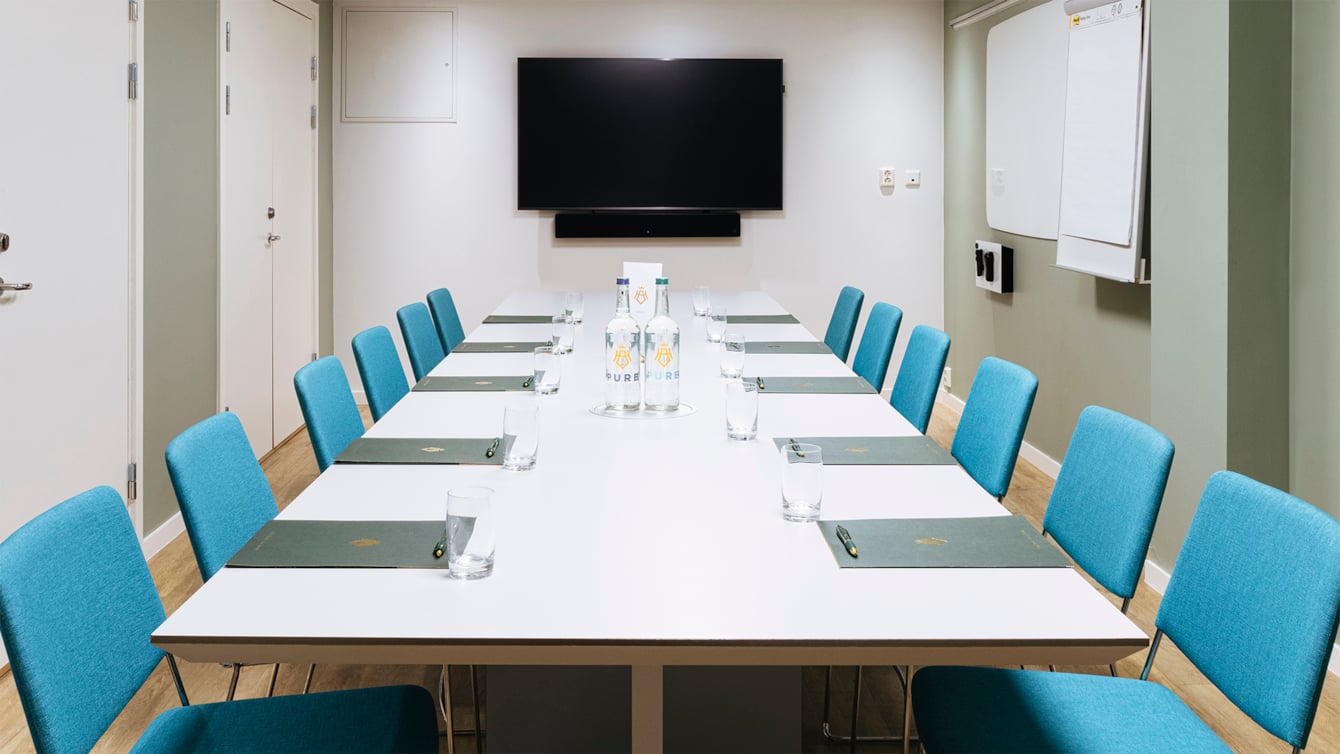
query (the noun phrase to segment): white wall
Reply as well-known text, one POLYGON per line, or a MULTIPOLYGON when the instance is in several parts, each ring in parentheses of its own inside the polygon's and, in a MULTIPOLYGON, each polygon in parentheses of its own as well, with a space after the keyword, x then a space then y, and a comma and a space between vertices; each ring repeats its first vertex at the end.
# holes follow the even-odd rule
MULTIPOLYGON (((452 124, 334 123, 334 340, 355 387, 359 385, 349 342, 354 333, 384 323, 399 339, 394 310, 443 285, 451 288, 467 333, 514 288, 610 288, 623 260, 663 261, 674 288, 684 290, 695 284, 766 290, 821 337, 841 285, 856 284, 867 293, 866 312, 875 301, 890 301, 906 312, 893 369, 913 324, 943 325, 943 6, 938 0, 716 1, 461 1, 457 7, 457 122, 452 124), (553 238, 553 213, 515 209, 515 69, 518 56, 775 57, 784 58, 784 211, 744 213, 740 239, 595 241, 553 238), (879 166, 899 168, 898 186, 887 194, 877 186, 879 166), (921 169, 921 188, 904 187, 902 170, 921 169)), ((335 72, 340 71, 341 12, 336 5, 335 72)), ((605 312, 587 312, 589 321, 603 322, 605 312)))

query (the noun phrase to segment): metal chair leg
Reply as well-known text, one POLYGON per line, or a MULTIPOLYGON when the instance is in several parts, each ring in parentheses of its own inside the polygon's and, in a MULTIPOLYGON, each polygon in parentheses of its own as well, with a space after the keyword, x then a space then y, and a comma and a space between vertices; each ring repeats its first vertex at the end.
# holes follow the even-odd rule
POLYGON ((241 663, 234 663, 233 669, 229 685, 226 696, 226 701, 233 701, 237 684, 241 667, 242 667, 241 663))
POLYGON ((272 675, 270 681, 267 693, 267 698, 273 697, 276 685, 277 677, 280 665, 277 662, 273 667, 272 675))
POLYGON ((438 688, 438 698, 439 710, 443 717, 445 725, 445 735, 447 739, 447 754, 455 754, 454 733, 454 726, 451 711, 452 707, 450 695, 449 681, 447 676, 448 666, 443 665, 440 672, 438 688))
MULTIPOLYGON (((857 723, 857 711, 859 707, 860 685, 862 669, 859 665, 856 669, 856 686, 854 690, 853 712, 849 735, 844 736, 833 733, 829 719, 831 678, 832 666, 828 666, 825 677, 824 710, 821 731, 825 739, 834 743, 849 743, 853 752, 856 743, 879 742, 898 742, 903 741, 903 736, 862 736, 856 735, 857 723)), ((907 680, 902 667, 893 666, 905 694, 907 689, 907 680)))
POLYGON ((476 754, 481 754, 485 749, 485 733, 481 723, 481 711, 477 670, 476 666, 470 665, 471 687, 474 710, 474 721, 476 737, 476 754))
POLYGON ((309 693, 312 683, 315 668, 315 664, 309 664, 309 666, 304 685, 303 692, 304 695, 309 693))

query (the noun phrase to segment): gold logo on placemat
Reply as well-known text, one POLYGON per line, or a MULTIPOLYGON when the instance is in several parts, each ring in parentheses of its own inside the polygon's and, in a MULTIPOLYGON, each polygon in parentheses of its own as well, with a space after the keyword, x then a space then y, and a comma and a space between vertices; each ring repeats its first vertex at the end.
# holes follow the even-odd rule
POLYGON ((488 385, 492 385, 494 381, 486 380, 480 380, 473 383, 476 385, 484 386, 488 385))
POLYGON ((870 449, 863 447, 856 447, 852 448, 845 448, 846 452, 859 454, 862 453, 868 453, 870 449))
POLYGON ((432 453, 444 452, 444 448, 431 446, 429 447, 421 448, 421 452, 432 453))
POLYGON ((798 383, 798 387, 803 388, 810 388, 815 386, 815 383, 811 382, 802 382, 798 383))
POLYGON ((947 544, 947 540, 934 537, 928 537, 915 540, 916 544, 936 546, 947 544))
POLYGON ((379 540, 364 538, 353 540, 349 544, 360 548, 373 546, 381 544, 379 540))

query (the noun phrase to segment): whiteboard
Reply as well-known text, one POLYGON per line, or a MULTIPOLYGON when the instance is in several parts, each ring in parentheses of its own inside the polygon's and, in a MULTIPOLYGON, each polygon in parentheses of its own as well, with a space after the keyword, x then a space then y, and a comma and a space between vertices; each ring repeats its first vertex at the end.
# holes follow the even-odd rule
POLYGON ((987 40, 986 97, 986 208, 988 225, 995 230, 1046 239, 1057 239, 1060 208, 1062 153, 1065 119, 1067 58, 1069 41, 1069 18, 1064 9, 1064 0, 1054 0, 1015 16, 989 29, 987 40))
POLYGON ((1104 4, 1090 0, 1070 0, 1065 6, 1071 14, 1061 195, 1060 235, 1057 246, 1057 266, 1128 282, 1143 281, 1140 244, 1143 213, 1148 124, 1148 0, 1125 0, 1104 4))

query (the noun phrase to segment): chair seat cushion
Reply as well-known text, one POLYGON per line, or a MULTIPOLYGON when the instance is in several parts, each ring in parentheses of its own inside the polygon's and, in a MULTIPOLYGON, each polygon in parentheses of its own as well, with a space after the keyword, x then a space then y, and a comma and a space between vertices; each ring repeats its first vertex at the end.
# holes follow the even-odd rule
POLYGON ((1152 682, 1106 676, 970 667, 927 667, 914 674, 912 699, 917 730, 927 752, 1053 752, 1109 754, 1116 752, 1228 752, 1232 751, 1171 690, 1152 682))
POLYGON ((396 686, 246 700, 175 708, 157 716, 132 751, 138 752, 438 752, 437 716, 431 694, 419 686, 396 686))

